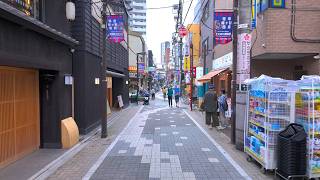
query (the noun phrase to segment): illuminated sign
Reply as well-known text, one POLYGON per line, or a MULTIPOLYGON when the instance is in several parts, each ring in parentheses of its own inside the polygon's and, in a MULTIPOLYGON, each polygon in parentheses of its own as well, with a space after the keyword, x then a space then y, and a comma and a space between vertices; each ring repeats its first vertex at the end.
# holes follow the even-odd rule
POLYGON ((23 12, 29 16, 33 16, 34 14, 34 5, 35 1, 33 0, 0 0, 4 2, 5 2, 10 5, 23 12))

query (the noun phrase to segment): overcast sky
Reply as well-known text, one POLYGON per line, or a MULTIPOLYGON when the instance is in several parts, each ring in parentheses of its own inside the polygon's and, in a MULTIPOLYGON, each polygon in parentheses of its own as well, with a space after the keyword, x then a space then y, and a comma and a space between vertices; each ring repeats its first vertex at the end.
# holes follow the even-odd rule
MULTIPOLYGON (((175 26, 174 17, 172 13, 172 8, 164 8, 166 9, 151 10, 147 10, 147 43, 148 49, 153 51, 154 57, 156 59, 156 63, 159 63, 160 61, 161 42, 167 41, 171 42, 172 33, 175 31, 175 26)), ((179 0, 147 0, 147 8, 151 8, 160 7, 170 6, 174 4, 178 4, 179 0)), ((193 2, 184 25, 186 25, 192 22, 194 15, 194 8, 198 0, 193 0, 193 2)), ((184 0, 183 19, 192 0, 184 0)))

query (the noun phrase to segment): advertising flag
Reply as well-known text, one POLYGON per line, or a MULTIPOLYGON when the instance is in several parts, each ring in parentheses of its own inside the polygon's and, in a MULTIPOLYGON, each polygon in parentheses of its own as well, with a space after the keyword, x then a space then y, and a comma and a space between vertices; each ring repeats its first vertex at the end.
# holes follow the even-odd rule
POLYGON ((233 15, 233 13, 231 12, 216 12, 214 13, 215 23, 215 40, 216 44, 226 44, 232 41, 233 15))
POLYGON ((121 15, 109 15, 105 18, 107 18, 107 39, 112 42, 119 43, 123 41, 124 41, 124 31, 123 33, 124 27, 124 23, 123 16, 121 15))

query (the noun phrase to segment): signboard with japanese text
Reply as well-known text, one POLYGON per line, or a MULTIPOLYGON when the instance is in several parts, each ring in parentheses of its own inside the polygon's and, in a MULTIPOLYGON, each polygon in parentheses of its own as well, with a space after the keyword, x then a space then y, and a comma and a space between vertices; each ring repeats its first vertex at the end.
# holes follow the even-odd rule
POLYGON ((121 15, 108 15, 107 18, 107 38, 112 42, 119 43, 123 41, 124 41, 124 31, 123 33, 124 27, 124 23, 123 16, 121 15))
POLYGON ((143 63, 139 63, 138 66, 138 72, 140 73, 144 73, 145 71, 145 64, 143 63))
POLYGON ((203 73, 203 67, 196 67, 196 79, 198 79, 202 77, 203 73))
POLYGON ((214 13, 215 25, 215 40, 216 44, 226 44, 232 41, 233 15, 233 13, 231 12, 216 12, 214 13))
POLYGON ((251 29, 255 29, 256 28, 257 14, 257 1, 259 0, 252 0, 252 4, 251 15, 251 29))
POLYGON ((214 60, 213 59, 212 68, 214 70, 216 70, 229 67, 232 65, 233 57, 233 53, 231 53, 233 52, 229 53, 221 57, 214 60))
POLYGON ((238 54, 237 73, 240 74, 250 74, 250 59, 251 41, 251 34, 244 33, 238 35, 238 54))
POLYGON ((244 81, 249 78, 250 78, 250 60, 251 42, 251 38, 252 40, 251 34, 243 33, 238 35, 238 47, 237 54, 238 58, 237 67, 237 83, 241 89, 239 90, 243 90, 247 88, 241 86, 244 85, 244 81))
POLYGON ((137 77, 137 73, 135 72, 129 72, 129 78, 136 78, 137 77))
POLYGON ((184 69, 185 71, 189 71, 190 69, 190 57, 188 56, 186 57, 184 57, 184 69))

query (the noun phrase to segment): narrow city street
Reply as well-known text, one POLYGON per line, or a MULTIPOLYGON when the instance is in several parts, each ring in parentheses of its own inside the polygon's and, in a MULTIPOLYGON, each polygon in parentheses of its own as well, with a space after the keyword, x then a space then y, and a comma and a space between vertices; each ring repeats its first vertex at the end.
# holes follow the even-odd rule
POLYGON ((237 163, 235 163, 227 153, 211 138, 204 133, 193 119, 186 112, 184 108, 168 108, 165 101, 158 99, 149 106, 144 106, 131 120, 128 125, 109 147, 100 157, 87 173, 84 179, 135 179, 139 180, 146 179, 209 179, 250 179, 237 163))

